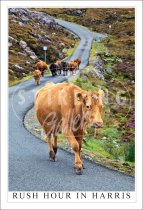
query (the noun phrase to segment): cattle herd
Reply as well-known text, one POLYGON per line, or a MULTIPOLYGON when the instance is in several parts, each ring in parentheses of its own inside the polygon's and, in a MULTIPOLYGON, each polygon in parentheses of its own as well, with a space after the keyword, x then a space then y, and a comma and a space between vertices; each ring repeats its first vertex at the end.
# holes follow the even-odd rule
POLYGON ((54 63, 52 63, 49 65, 48 66, 45 62, 41 61, 40 61, 36 63, 34 73, 33 73, 35 81, 35 84, 38 85, 40 84, 40 80, 41 76, 45 76, 44 75, 45 70, 50 70, 52 74, 52 76, 61 75, 63 71, 63 75, 65 76, 69 75, 68 74, 69 71, 71 76, 73 74, 79 69, 80 62, 81 64, 81 59, 79 57, 71 61, 64 61, 58 60, 54 63))

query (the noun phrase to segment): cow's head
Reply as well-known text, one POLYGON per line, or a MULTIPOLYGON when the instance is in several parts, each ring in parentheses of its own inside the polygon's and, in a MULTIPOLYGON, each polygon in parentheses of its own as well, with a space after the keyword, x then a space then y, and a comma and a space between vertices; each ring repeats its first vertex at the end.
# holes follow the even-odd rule
POLYGON ((78 93, 77 96, 78 100, 82 103, 83 107, 83 114, 86 121, 89 124, 93 127, 95 128, 99 128, 103 126, 102 114, 103 104, 104 91, 102 90, 97 91, 99 92, 93 91, 89 91, 82 93, 78 93))

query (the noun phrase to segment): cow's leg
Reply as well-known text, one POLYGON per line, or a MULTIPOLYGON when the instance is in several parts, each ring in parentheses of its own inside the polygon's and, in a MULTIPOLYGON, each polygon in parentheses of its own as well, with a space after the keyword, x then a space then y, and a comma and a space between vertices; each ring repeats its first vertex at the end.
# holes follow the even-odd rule
POLYGON ((42 70, 41 75, 44 76, 44 71, 43 72, 42 70))
POLYGON ((52 76, 54 76, 54 73, 52 69, 51 74, 52 72, 52 76))
POLYGON ((40 79, 37 80, 37 85, 40 85, 40 79))
POLYGON ((68 140, 71 146, 73 151, 74 151, 75 157, 74 167, 75 169, 76 174, 81 175, 82 173, 82 168, 83 168, 82 166, 82 162, 79 155, 79 144, 75 138, 72 132, 70 131, 66 131, 68 132, 64 133, 68 140))
POLYGON ((53 149, 56 156, 57 150, 57 136, 54 136, 54 142, 52 143, 55 143, 51 146, 53 146, 53 149))
POLYGON ((83 139, 83 137, 79 137, 79 136, 75 138, 77 139, 79 146, 79 155, 82 162, 82 166, 84 170, 85 168, 82 160, 81 151, 83 139))
POLYGON ((56 161, 55 160, 55 156, 56 158, 55 153, 53 149, 52 141, 51 140, 51 135, 50 137, 46 137, 46 140, 48 144, 49 152, 49 156, 50 160, 56 161))

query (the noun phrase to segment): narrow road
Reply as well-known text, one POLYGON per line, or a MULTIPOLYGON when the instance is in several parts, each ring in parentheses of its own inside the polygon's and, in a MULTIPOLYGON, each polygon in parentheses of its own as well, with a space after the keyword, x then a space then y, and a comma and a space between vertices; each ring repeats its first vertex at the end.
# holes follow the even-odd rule
MULTIPOLYGON (((68 77, 58 76, 54 78, 50 76, 45 76, 42 80, 41 85, 38 87, 34 85, 34 80, 32 79, 9 88, 9 191, 133 191, 135 187, 134 178, 106 168, 95 164, 87 160, 83 160, 86 167, 82 176, 75 175, 72 165, 73 165, 74 155, 59 149, 57 154, 58 158, 57 162, 53 162, 49 161, 47 144, 35 137, 26 130, 23 125, 23 119, 26 113, 33 105, 35 92, 47 82, 50 81, 57 83, 58 82, 62 82, 68 77)), ((82 64, 79 68, 83 68, 87 65, 91 44, 96 35, 84 28, 75 24, 59 20, 56 21, 60 24, 76 33, 81 39, 80 44, 73 54, 71 59, 78 56, 81 56, 82 64)))

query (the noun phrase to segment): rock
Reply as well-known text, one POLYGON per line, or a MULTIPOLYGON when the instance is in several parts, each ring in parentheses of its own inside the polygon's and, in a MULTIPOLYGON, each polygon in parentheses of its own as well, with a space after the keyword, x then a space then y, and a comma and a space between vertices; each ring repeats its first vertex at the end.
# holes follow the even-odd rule
POLYGON ((27 43, 26 42, 21 40, 19 43, 19 44, 23 50, 24 49, 27 47, 27 43))
MULTIPOLYGON (((29 71, 33 72, 35 70, 33 66, 31 66, 30 68, 29 66, 29 71)), ((37 60, 38 62, 38 59, 37 60)))
POLYGON ((30 56, 35 56, 35 53, 28 47, 27 47, 23 50, 30 56))
POLYGON ((24 73, 22 73, 23 77, 25 77, 27 75, 24 73))
POLYGON ((19 78, 22 78, 23 77, 23 73, 21 72, 16 72, 16 76, 19 78))
POLYGON ((33 60, 37 60, 39 58, 35 55, 31 55, 30 58, 33 60))
POLYGON ((65 45, 62 41, 59 45, 64 48, 65 46, 65 45))
POLYGON ((95 53, 96 56, 100 56, 100 53, 98 52, 95 53))
POLYGON ((43 44, 50 44, 52 42, 47 39, 46 40, 44 39, 41 40, 43 44))
POLYGON ((78 39, 78 37, 79 36, 75 35, 73 37, 74 40, 78 39))
POLYGON ((108 138, 104 136, 102 139, 105 140, 108 138))
POLYGON ((11 67, 14 72, 23 72, 24 70, 24 68, 23 68, 18 65, 14 65, 11 67))
POLYGON ((13 70, 9 69, 9 73, 10 75, 14 75, 14 74, 13 70))
POLYGON ((66 53, 67 51, 67 49, 65 47, 62 51, 62 53, 66 53))
POLYGON ((27 61, 26 62, 27 65, 31 65, 31 62, 27 61))
POLYGON ((102 24, 103 22, 103 20, 96 19, 92 19, 91 22, 97 24, 102 24))
POLYGON ((26 53, 18 52, 18 55, 23 56, 25 56, 26 58, 27 54, 26 53))
POLYGON ((25 25, 21 22, 19 22, 19 25, 22 27, 25 25))
POLYGON ((131 84, 135 84, 135 81, 133 80, 132 79, 131 84))
POLYGON ((29 22, 29 19, 23 15, 23 16, 20 17, 23 23, 24 22, 25 23, 29 22))
POLYGON ((24 14, 27 15, 28 13, 27 9, 23 8, 10 8, 9 10, 9 14, 19 15, 20 16, 24 14))
POLYGON ((12 43, 8 42, 8 47, 11 47, 12 45, 12 43))
POLYGON ((79 10, 71 10, 67 11, 67 14, 72 15, 79 16, 83 14, 84 12, 84 10, 83 10, 77 9, 79 10))
POLYGON ((105 70, 107 74, 111 75, 112 73, 112 69, 110 68, 108 68, 105 70))
POLYGON ((18 43, 18 41, 14 38, 10 36, 8 36, 8 39, 10 43, 18 43))
POLYGON ((92 70, 88 73, 94 75, 95 77, 100 79, 103 80, 104 80, 104 76, 103 75, 99 69, 94 69, 96 70, 92 70))
POLYGON ((59 58, 62 59, 64 58, 64 56, 62 52, 59 52, 59 58))
POLYGON ((105 71, 104 66, 104 62, 100 59, 98 60, 97 60, 95 64, 93 69, 90 71, 89 70, 89 74, 96 78, 98 78, 102 80, 105 80, 104 75, 105 71))
POLYGON ((35 56, 35 53, 33 51, 29 50, 28 52, 28 50, 26 51, 28 55, 33 56, 35 56))
POLYGON ((95 40, 97 41, 95 42, 100 42, 101 38, 98 36, 96 36, 95 40))
POLYGON ((116 62, 123 63, 123 60, 120 58, 115 59, 118 61, 116 62))

